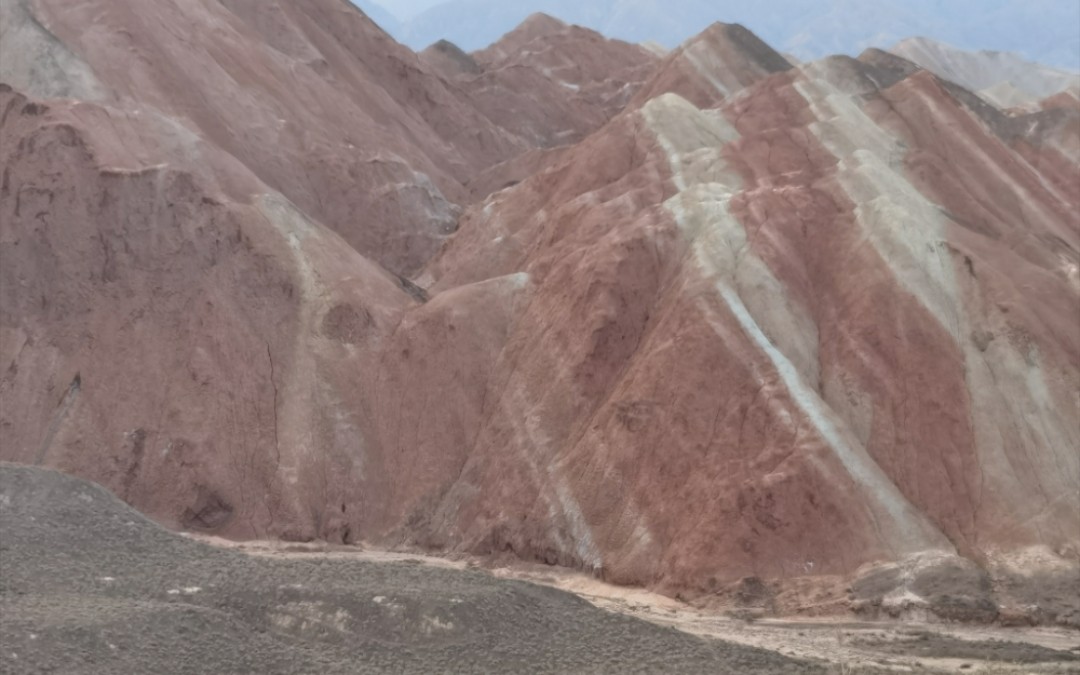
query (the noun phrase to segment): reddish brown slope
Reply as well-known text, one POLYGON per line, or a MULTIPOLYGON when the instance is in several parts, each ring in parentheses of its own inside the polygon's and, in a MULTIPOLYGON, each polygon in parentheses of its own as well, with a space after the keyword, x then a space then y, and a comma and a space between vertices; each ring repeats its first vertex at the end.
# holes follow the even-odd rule
POLYGON ((437 490, 442 471, 425 476, 402 456, 424 462, 432 439, 408 437, 409 419, 384 414, 384 402, 427 411, 425 382, 462 404, 441 413, 451 463, 470 430, 467 411, 478 407, 510 317, 493 310, 519 285, 490 283, 420 308, 424 292, 367 261, 296 204, 328 218, 347 216, 344 234, 396 272, 414 267, 455 224, 455 210, 427 175, 463 195, 455 175, 468 176, 510 152, 489 139, 508 138, 352 8, 331 2, 256 5, 239 1, 180 5, 165 1, 143 6, 14 2, 4 4, 4 77, 34 90, 98 101, 34 100, 7 88, 1 133, 4 173, 0 194, 3 280, 0 308, 4 458, 50 464, 93 478, 169 525, 217 531, 227 535, 346 539, 384 533, 398 526, 413 497, 437 490), (460 341, 436 332, 431 341, 413 333, 438 329, 450 315, 460 317, 460 341), (407 474, 391 484, 386 476, 403 468, 407 474), (429 366, 431 350, 442 350, 439 362, 429 366))
MULTIPOLYGON (((1064 125, 1050 117, 1008 118, 971 95, 897 60, 834 58, 794 69, 739 27, 717 26, 673 53, 641 92, 635 104, 574 145, 509 163, 516 185, 498 185, 490 167, 480 182, 505 188, 466 209, 455 235, 407 289, 269 186, 273 167, 328 158, 325 204, 293 185, 300 200, 327 219, 384 198, 394 204, 367 243, 396 272, 425 262, 451 209, 406 200, 424 180, 398 175, 407 168, 463 192, 454 171, 472 161, 441 131, 423 86, 461 101, 467 88, 404 68, 419 89, 379 83, 396 64, 364 56, 355 86, 373 96, 351 104, 352 86, 326 93, 330 75, 366 48, 326 23, 345 16, 314 0, 264 15, 236 2, 230 15, 211 2, 193 23, 230 40, 190 55, 201 69, 184 75, 194 85, 246 74, 243 104, 173 97, 154 63, 121 72, 78 61, 78 55, 110 54, 101 37, 129 24, 181 49, 155 20, 176 8, 163 0, 138 23, 118 5, 49 6, 60 18, 88 25, 66 53, 44 38, 36 44, 54 57, 53 89, 105 97, 114 90, 148 98, 107 105, 28 100, 7 90, 2 120, 0 350, 5 458, 50 463, 99 480, 166 523, 234 536, 324 537, 516 556, 585 568, 610 579, 703 598, 734 589, 794 592, 796 603, 837 602, 805 590, 851 586, 858 606, 895 612, 929 607, 950 618, 993 619, 1000 605, 1030 615, 1024 593, 1076 573, 1080 526, 1078 434, 1080 252, 1064 125), (326 138, 355 127, 377 160, 362 172, 326 138), (295 145, 262 130, 280 110, 316 126, 295 145), (1014 585, 992 594, 987 574, 1014 585), (305 65, 316 51, 327 66, 305 65)), ((507 38, 519 56, 561 32, 546 22, 507 38)), ((1041 600, 1038 618, 1076 619, 1041 600)))
MULTIPOLYGON (((715 240, 709 216, 722 217, 723 184, 738 184, 738 175, 717 165, 719 148, 734 138, 722 117, 702 114, 678 98, 663 98, 608 127, 555 167, 479 207, 435 266, 441 284, 458 284, 474 275, 526 271, 531 281, 532 297, 503 355, 505 376, 496 375, 495 404, 473 450, 483 458, 469 463, 447 498, 455 508, 442 509, 434 531, 457 533, 474 547, 510 550, 590 567, 615 580, 702 592, 745 575, 782 576, 814 569, 835 574, 875 559, 945 545, 945 540, 910 506, 873 463, 839 427, 802 386, 794 387, 744 322, 746 307, 715 291, 711 255, 722 255, 724 239, 715 240), (687 176, 672 176, 665 147, 698 154, 687 176), (468 485, 500 485, 511 475, 513 490, 476 491, 468 485), (551 523, 550 528, 513 528, 514 522, 551 523), (835 531, 847 532, 842 547, 829 535, 835 531), (846 446, 840 459, 832 443, 846 446)), ((806 334, 791 337, 797 348, 806 334)))
POLYGON ((219 531, 236 536, 343 536, 323 515, 327 501, 341 494, 322 482, 347 460, 351 443, 326 439, 364 418, 356 381, 337 389, 329 371, 374 369, 374 355, 352 345, 389 331, 412 300, 387 273, 352 250, 340 237, 308 218, 231 157, 199 139, 172 120, 144 111, 137 114, 95 104, 30 100, 4 85, 0 97, 0 162, 4 168, 0 194, 0 284, 0 420, 4 459, 53 466, 99 481, 136 506, 171 526, 219 531))
POLYGON ((1080 381, 1075 197, 1053 188, 1054 178, 1012 151, 979 111, 915 68, 877 70, 840 58, 763 80, 716 112, 702 112, 677 97, 661 97, 616 120, 538 175, 466 212, 459 233, 428 270, 438 289, 514 271, 529 273, 532 298, 507 346, 494 409, 473 450, 488 455, 467 463, 432 531, 457 533, 467 546, 511 550, 599 569, 611 578, 703 592, 741 576, 845 573, 874 560, 940 560, 956 552, 992 569, 1029 546, 1074 560, 1078 544, 1076 384, 1080 381))
POLYGON ((544 14, 536 14, 489 48, 467 56, 450 43, 439 43, 422 52, 421 58, 462 90, 471 102, 495 123, 534 146, 548 147, 575 143, 599 127, 623 108, 656 66, 656 57, 640 46, 605 38, 594 31, 565 24, 544 14))
POLYGON ((792 66, 785 58, 741 25, 716 23, 700 34, 689 39, 665 57, 649 80, 635 96, 633 103, 638 106, 665 93, 675 93, 701 108, 710 108, 724 98, 772 74, 789 70, 792 66))
POLYGON ((476 61, 489 71, 504 69, 509 70, 530 69, 539 71, 555 83, 576 94, 576 98, 600 110, 607 120, 625 106, 641 84, 652 72, 657 64, 656 56, 641 46, 603 37, 599 33, 577 26, 567 25, 544 15, 535 15, 525 21, 522 25, 488 48, 473 55, 476 61))
POLYGON ((25 5, 35 21, 45 26, 87 65, 110 100, 129 101, 177 118, 249 167, 259 178, 342 235, 352 246, 397 272, 410 272, 426 261, 455 223, 458 203, 466 196, 460 184, 475 171, 513 156, 526 147, 497 128, 451 92, 406 49, 396 44, 354 7, 338 0, 269 3, 244 1, 181 3, 92 2, 75 4, 42 0, 25 5))

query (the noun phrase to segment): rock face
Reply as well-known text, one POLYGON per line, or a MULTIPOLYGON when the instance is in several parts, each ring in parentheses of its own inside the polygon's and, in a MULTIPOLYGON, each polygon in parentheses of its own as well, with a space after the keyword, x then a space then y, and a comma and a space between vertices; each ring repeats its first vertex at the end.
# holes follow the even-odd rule
POLYGON ((785 58, 744 27, 717 23, 701 34, 687 41, 667 55, 650 80, 635 97, 634 105, 638 106, 665 93, 675 92, 700 108, 711 108, 725 97, 746 87, 774 73, 788 70, 793 67, 785 58))
POLYGON ((5 62, 0 108, 0 422, 3 459, 53 466, 100 482, 163 524, 238 537, 320 538, 501 555, 585 568, 610 580, 703 599, 749 588, 861 576, 853 602, 866 612, 915 606, 981 620, 1024 611, 1025 583, 1076 574, 1080 543, 1080 184, 1079 107, 1061 99, 1032 114, 1010 114, 898 57, 877 51, 794 66, 742 27, 718 24, 664 57, 538 17, 483 53, 439 45, 417 57, 393 43, 354 9, 330 0, 279 3, 120 3, 3 2, 6 37, 38 57, 5 62), (566 110, 581 141, 553 148, 566 110), (953 606, 940 579, 958 579, 971 601, 953 606), (507 115, 497 102, 528 107, 535 118, 507 115), (1008 594, 985 590, 985 580, 1010 580, 1008 594))
POLYGON ((623 108, 653 70, 657 58, 645 48, 616 40, 607 40, 596 32, 575 26, 569 26, 549 16, 538 14, 526 20, 522 25, 488 48, 468 56, 449 42, 436 43, 421 54, 420 58, 464 91, 470 101, 499 126, 533 146, 544 148, 575 143, 607 121, 623 108))
POLYGON ((978 92, 989 101, 1004 108, 1018 107, 1032 104, 1063 91, 1080 87, 1080 73, 1053 68, 1029 61, 1018 54, 986 51, 970 52, 926 38, 909 38, 891 47, 892 52, 917 64, 944 78, 978 92))
POLYGON ((239 160, 265 183, 342 236, 354 248, 400 274, 417 270, 453 228, 464 192, 461 183, 478 170, 513 156, 527 147, 494 126, 419 62, 415 54, 397 44, 353 7, 337 0, 196 2, 94 2, 76 5, 57 1, 5 0, 5 30, 24 35, 39 56, 29 61, 14 54, 21 45, 5 39, 5 81, 30 95, 66 95, 167 115, 239 160))
POLYGON ((176 122, 145 110, 138 114, 90 103, 36 102, 7 88, 0 95, 3 124, 2 238, 0 242, 0 332, 5 370, 1 385, 4 458, 56 467, 102 481, 128 501, 172 526, 220 530, 243 536, 311 532, 310 518, 322 519, 303 505, 310 453, 327 451, 308 440, 356 422, 333 402, 341 395, 320 375, 320 350, 335 352, 326 366, 364 356, 350 346, 385 330, 413 300, 389 273, 356 253, 340 236, 310 219, 236 161, 176 122))

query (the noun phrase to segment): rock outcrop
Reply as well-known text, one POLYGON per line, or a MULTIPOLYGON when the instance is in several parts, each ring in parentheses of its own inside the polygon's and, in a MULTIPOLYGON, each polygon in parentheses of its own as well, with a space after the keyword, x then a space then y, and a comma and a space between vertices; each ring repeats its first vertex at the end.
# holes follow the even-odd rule
POLYGON ((52 466, 98 481, 165 525, 237 537, 322 538, 516 557, 587 569, 607 579, 707 601, 751 588, 784 597, 858 576, 849 601, 863 612, 923 611, 983 621, 1004 613, 1070 622, 1070 610, 1030 612, 1025 587, 1076 574, 1080 552, 1080 161, 1080 107, 1061 99, 1031 113, 1004 112, 966 89, 883 51, 793 65, 742 27, 718 24, 664 57, 538 17, 487 51, 470 54, 439 44, 418 57, 395 45, 355 9, 333 1, 138 3, 5 0, 4 86, 0 96, 0 423, 3 459, 52 466), (516 117, 498 103, 528 106, 533 116, 516 117), (8 61, 9 43, 38 56, 8 61), (955 577, 966 601, 941 591, 955 577), (563 112, 578 126, 562 140, 563 112))

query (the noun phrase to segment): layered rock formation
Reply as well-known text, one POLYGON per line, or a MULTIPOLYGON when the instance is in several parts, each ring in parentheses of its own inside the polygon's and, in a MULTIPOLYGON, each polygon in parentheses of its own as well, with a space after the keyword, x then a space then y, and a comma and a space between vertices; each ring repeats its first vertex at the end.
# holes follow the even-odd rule
MULTIPOLYGON (((1071 579, 1080 547, 1080 162, 1080 108, 1062 100, 1032 114, 1010 114, 898 57, 876 51, 794 66, 742 27, 717 25, 663 57, 538 17, 487 51, 469 55, 443 44, 418 57, 394 44, 352 7, 329 0, 282 3, 138 3, 6 0, 0 160, 0 421, 4 459, 53 466, 99 481, 164 524, 239 537, 317 538, 513 556, 588 569, 608 579, 690 597, 724 597, 742 578, 757 577, 809 605, 809 589, 860 574, 854 600, 863 611, 934 610, 983 620, 1031 604, 1023 598, 1024 574, 1071 579), (936 575, 967 579, 953 595, 934 591, 936 575), (581 141, 558 146, 566 110, 581 141), (498 102, 526 107, 534 117, 510 115, 498 102), (7 58, 14 43, 34 58, 7 58)), ((1045 609, 1038 619, 1076 620, 1065 610, 1045 609)))
POLYGON ((971 52, 925 38, 909 38, 891 47, 892 52, 917 64, 942 77, 978 92, 988 101, 1005 108, 1028 106, 1063 91, 1080 89, 1080 74, 1032 62, 1015 53, 989 51, 971 52))
POLYGON ((665 56, 655 73, 633 100, 636 107, 665 93, 675 93, 701 108, 712 108, 724 98, 772 74, 792 69, 792 64, 743 26, 718 23, 687 41, 665 56))
POLYGON ((657 57, 643 47, 605 38, 591 30, 565 24, 549 16, 538 14, 526 20, 522 25, 488 48, 469 55, 447 42, 439 42, 422 52, 421 58, 467 94, 469 100, 501 127, 537 147, 545 148, 575 143, 610 119, 625 106, 654 68, 657 57))
POLYGON ((454 227, 465 181, 477 171, 517 154, 527 147, 492 124, 420 63, 415 54, 398 45, 351 5, 334 1, 276 2, 231 1, 188 3, 95 2, 74 6, 69 3, 5 0, 5 32, 20 37, 4 40, 5 81, 30 94, 71 96, 135 110, 151 110, 180 121, 184 126, 237 159, 262 180, 318 220, 341 234, 351 246, 400 274, 416 271, 454 227))

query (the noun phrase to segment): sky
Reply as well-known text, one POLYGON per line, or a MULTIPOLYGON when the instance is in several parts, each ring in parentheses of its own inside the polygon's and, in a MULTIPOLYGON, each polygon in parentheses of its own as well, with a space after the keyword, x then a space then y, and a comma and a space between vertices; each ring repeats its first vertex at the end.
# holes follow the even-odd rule
POLYGON ((1018 52, 1031 59, 1055 66, 1080 71, 1080 0, 353 0, 398 40, 418 50, 438 40, 447 39, 468 51, 485 47, 536 11, 543 11, 564 20, 593 28, 609 36, 637 42, 651 40, 672 48, 716 21, 741 23, 779 50, 805 60, 836 53, 855 55, 870 45, 887 48, 904 37, 925 36, 965 49, 983 49, 1018 52))
MULTIPOLYGON (((404 21, 410 19, 423 11, 436 5, 441 4, 445 0, 378 0, 377 4, 381 6, 387 10, 400 21, 404 21)), ((511 2, 514 0, 506 0, 511 2)))

